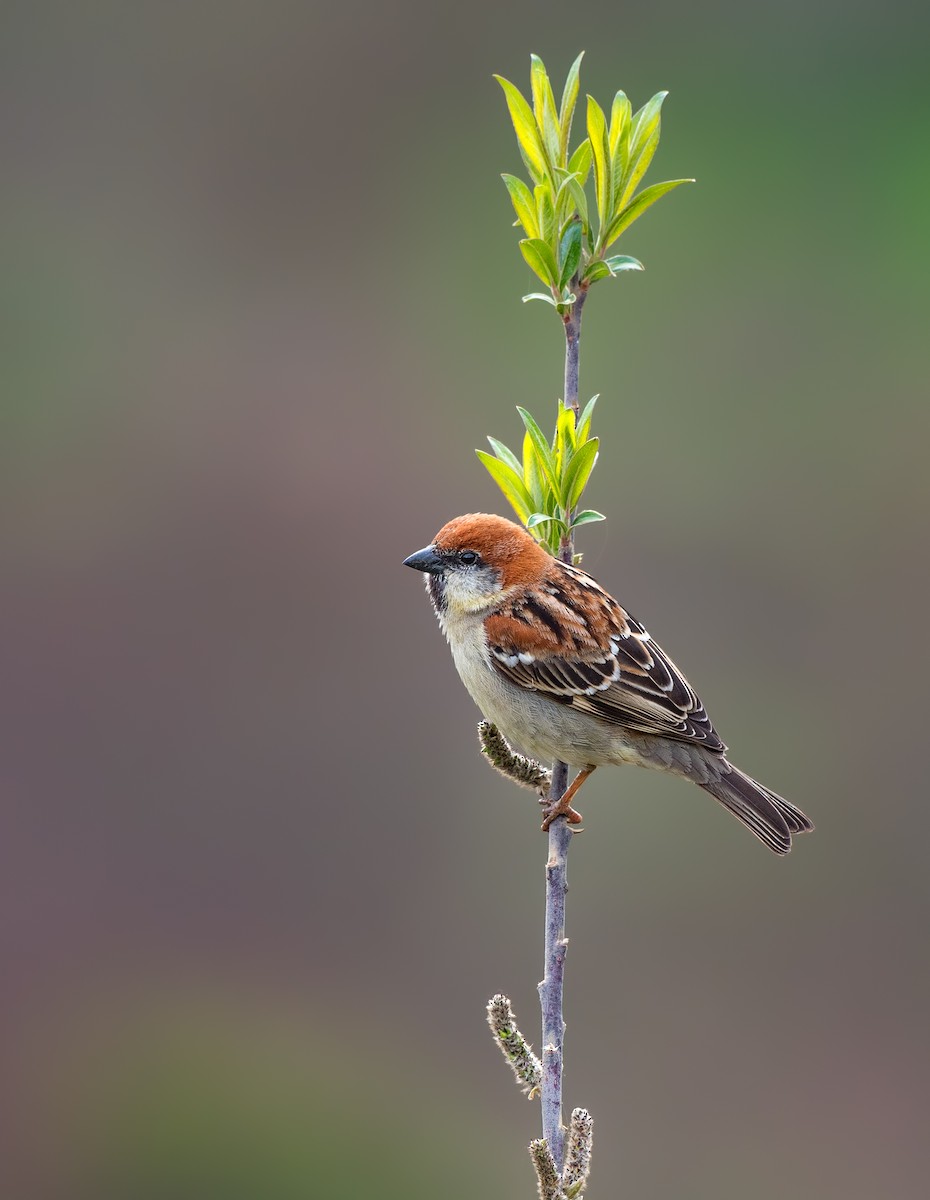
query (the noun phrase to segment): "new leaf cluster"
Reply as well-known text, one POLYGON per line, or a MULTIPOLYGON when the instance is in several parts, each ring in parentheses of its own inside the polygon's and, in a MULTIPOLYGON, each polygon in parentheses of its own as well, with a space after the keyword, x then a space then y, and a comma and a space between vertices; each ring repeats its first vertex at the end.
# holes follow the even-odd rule
POLYGON ((593 510, 576 511, 598 457, 599 438, 589 436, 596 395, 577 418, 574 410, 559 401, 555 433, 550 443, 528 410, 517 407, 525 428, 521 460, 507 447, 492 437, 487 438, 495 454, 480 451, 476 452, 526 528, 554 555, 558 554, 562 540, 581 525, 605 519, 603 514, 593 510))
POLYGON ((532 108, 516 86, 502 76, 495 76, 503 89, 521 153, 533 186, 511 174, 502 175, 525 238, 518 244, 527 263, 550 292, 525 295, 524 300, 539 299, 553 305, 563 317, 576 301, 578 290, 625 270, 643 270, 641 262, 627 255, 607 255, 619 236, 659 198, 690 179, 661 182, 636 192, 659 144, 661 108, 667 92, 660 92, 634 114, 624 91, 616 92, 609 119, 594 97, 587 96, 587 136, 569 156, 569 141, 580 84, 581 53, 570 68, 558 110, 546 68, 539 56, 531 55, 532 108), (585 187, 593 166, 596 231, 593 226, 585 187))

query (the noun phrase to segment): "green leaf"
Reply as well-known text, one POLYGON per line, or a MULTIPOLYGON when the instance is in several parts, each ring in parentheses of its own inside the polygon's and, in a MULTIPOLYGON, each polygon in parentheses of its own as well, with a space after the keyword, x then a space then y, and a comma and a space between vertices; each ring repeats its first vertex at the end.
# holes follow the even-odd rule
POLYGON ((619 212, 610 225, 603 239, 603 245, 606 249, 615 239, 647 209, 665 194, 682 184, 694 182, 694 179, 680 179, 652 185, 641 192, 619 212))
POLYGON ((539 237, 539 232, 533 195, 524 181, 512 175, 502 174, 502 178, 510 196, 518 220, 522 225, 527 237, 539 237))
POLYGON ((589 264, 582 277, 583 282, 592 283, 602 278, 608 277, 612 274, 609 268, 604 261, 600 259, 596 259, 589 264))
POLYGON ((509 81, 499 75, 495 75, 503 90, 518 142, 525 161, 535 182, 541 182, 548 177, 548 165, 544 148, 535 121, 532 110, 518 89, 509 81))
POLYGON ((640 181, 648 169, 659 143, 660 132, 657 127, 652 136, 643 148, 641 153, 637 159, 631 159, 627 173, 627 177, 618 202, 618 210, 620 210, 628 203, 640 181))
POLYGON ((527 489, 517 473, 506 463, 481 450, 476 450, 477 455, 514 509, 521 521, 525 521, 529 517, 535 506, 527 489))
POLYGON ((576 424, 576 445, 584 444, 588 439, 593 417, 593 412, 600 394, 595 394, 588 402, 578 417, 576 424))
POLYGON ((612 277, 623 271, 636 270, 645 270, 643 264, 631 256, 623 255, 610 256, 606 260, 598 259, 592 261, 586 269, 582 278, 583 282, 590 284, 606 277, 612 277))
POLYGON ((586 138, 576 149, 568 163, 568 171, 578 176, 581 186, 585 186, 592 163, 592 153, 590 140, 586 138))
POLYGON ((559 481, 556 474, 552 452, 549 444, 535 420, 528 411, 518 406, 517 410, 531 439, 535 456, 549 485, 556 497, 560 499, 559 481))
POLYGON ((526 487, 533 500, 533 507, 537 509, 545 509, 548 492, 548 488, 536 457, 532 438, 527 431, 524 436, 523 447, 523 479, 526 487))
POLYGON ((615 155, 623 134, 628 131, 631 117, 631 104, 625 93, 621 90, 616 93, 612 106, 608 140, 611 156, 615 155))
POLYGON ((536 292, 522 296, 522 302, 526 303, 533 300, 539 300, 544 301, 554 307, 558 308, 560 303, 550 295, 536 292))
POLYGON ((668 92, 662 91, 651 98, 634 116, 632 122, 631 145, 631 158, 634 159, 642 153, 643 148, 660 126, 660 119, 661 109, 668 92))
POLYGON ((629 200, 649 166, 659 143, 660 133, 660 115, 663 102, 668 93, 664 91, 655 96, 633 117, 629 161, 625 171, 622 186, 622 193, 618 207, 622 208, 629 200))
POLYGON ((560 134, 560 162, 566 161, 575 106, 579 92, 580 74, 580 67, 584 54, 583 50, 571 66, 567 75, 562 97, 559 116, 560 134))
POLYGON ((576 205, 571 185, 578 183, 577 179, 566 171, 561 170, 556 174, 560 177, 555 199, 555 211, 556 221, 560 224, 575 211, 576 205))
POLYGON ((604 261, 610 272, 613 276, 622 271, 636 270, 641 271, 645 269, 642 263, 634 257, 626 255, 617 255, 609 257, 604 261))
POLYGON ((582 224, 580 220, 571 220, 561 238, 559 246, 559 257, 560 269, 559 284, 560 288, 565 288, 569 281, 574 275, 580 262, 582 247, 582 224))
POLYGON ((541 239, 534 238, 521 240, 519 244, 522 253, 528 264, 543 282, 551 286, 557 286, 558 278, 558 271, 551 247, 541 239))
POLYGON ((595 510, 584 510, 573 519, 572 526, 573 529, 585 524, 606 520, 605 515, 595 510))
POLYGON ((587 127, 593 156, 596 198, 601 230, 609 222, 611 214, 608 210, 611 193, 610 158, 605 115, 595 99, 589 95, 587 99, 587 127))
POLYGON ((611 163, 611 179, 612 183, 610 201, 611 217, 617 210, 621 181, 626 170, 630 154, 630 131, 631 105, 624 92, 618 90, 612 106, 610 127, 608 139, 611 163))
POLYGON ((557 439, 557 448, 563 456, 563 461, 567 462, 574 450, 577 442, 576 433, 576 422, 574 410, 560 401, 556 427, 557 439))
POLYGON ((495 438, 488 436, 487 439, 493 450, 497 458, 511 466, 518 476, 522 477, 522 464, 515 454, 506 446, 495 438))
POLYGON ((582 224, 585 229, 589 228, 589 223, 587 203, 587 198, 583 188, 576 177, 572 177, 567 181, 566 186, 574 202, 575 209, 581 218, 582 224))
POLYGON ((548 184, 544 183, 537 186, 534 190, 534 195, 539 233, 539 238, 551 246, 554 240, 556 220, 551 190, 548 184))
POLYGON ((542 524, 558 520, 553 516, 538 512, 530 515, 524 524, 528 531, 542 524))
POLYGON ((566 509, 571 510, 576 505, 581 496, 593 470, 598 454, 599 439, 595 437, 586 441, 576 452, 565 474, 562 488, 566 509))
POLYGON ((565 167, 559 167, 554 169, 553 173, 553 177, 556 189, 556 201, 562 193, 566 182, 570 178, 571 174, 565 167))
POLYGON ((575 420, 573 410, 563 405, 560 400, 556 426, 554 452, 555 470, 558 477, 564 479, 566 469, 574 454, 575 448, 575 420))
POLYGON ((531 86, 536 124, 541 133, 549 164, 552 169, 559 165, 560 132, 559 121, 550 81, 542 60, 536 54, 531 54, 531 86))

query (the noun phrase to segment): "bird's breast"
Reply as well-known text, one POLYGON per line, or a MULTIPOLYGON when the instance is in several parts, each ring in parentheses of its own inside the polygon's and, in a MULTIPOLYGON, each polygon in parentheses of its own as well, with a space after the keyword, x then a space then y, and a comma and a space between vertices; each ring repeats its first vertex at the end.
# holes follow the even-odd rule
POLYGON ((537 691, 519 686, 504 677, 491 663, 483 622, 463 623, 446 625, 455 664, 462 681, 484 716, 493 722, 516 748, 544 760, 557 758, 577 766, 615 761, 616 751, 614 733, 605 724, 537 691))

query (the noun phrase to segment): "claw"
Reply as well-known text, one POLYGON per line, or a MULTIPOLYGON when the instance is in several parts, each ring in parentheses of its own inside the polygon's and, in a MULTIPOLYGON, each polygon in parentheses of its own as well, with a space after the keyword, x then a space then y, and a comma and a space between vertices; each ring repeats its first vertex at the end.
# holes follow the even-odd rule
MULTIPOLYGON (((581 786, 596 768, 592 765, 582 769, 558 801, 551 803, 543 810, 544 820, 541 827, 543 831, 548 830, 553 820, 557 817, 562 815, 566 816, 568 823, 572 825, 577 825, 583 820, 582 816, 571 807, 571 802, 581 786)), ((544 799, 540 796, 540 803, 544 803, 544 799)))
POLYGON ((570 825, 575 825, 580 824, 583 819, 582 815, 575 810, 570 806, 563 809, 559 803, 547 809, 544 813, 544 820, 541 826, 542 831, 547 831, 554 820, 558 817, 564 815, 570 825))

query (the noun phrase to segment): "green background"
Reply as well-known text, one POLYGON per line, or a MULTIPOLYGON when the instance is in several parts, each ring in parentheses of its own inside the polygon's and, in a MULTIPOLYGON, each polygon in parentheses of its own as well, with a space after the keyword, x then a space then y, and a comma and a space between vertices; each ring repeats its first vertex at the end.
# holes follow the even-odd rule
POLYGON ((530 50, 542 55, 557 84, 583 47, 582 87, 607 104, 618 86, 638 105, 667 87, 662 143, 648 179, 698 178, 651 209, 616 245, 648 268, 596 286, 584 317, 581 394, 599 393, 600 463, 586 501, 610 517, 580 534, 586 565, 652 631, 694 682, 738 763, 808 811, 819 828, 779 861, 695 788, 644 771, 599 771, 583 793, 587 832, 572 845, 566 1099, 595 1115, 593 1197, 755 1199, 922 1197, 927 1179, 927 521, 928 9, 892 2, 599 4, 269 3, 9 6, 0 63, 4 200, 1 287, 4 732, 0 904, 5 1064, 0 1080, 4 1196, 518 1197, 534 1194, 526 1149, 539 1115, 515 1090, 482 1023, 486 998, 503 989, 535 1042, 545 844, 531 798, 491 773, 475 751, 476 712, 456 677, 417 578, 399 564, 454 514, 504 505, 473 453, 487 434, 518 442, 516 403, 552 415, 561 382, 560 327, 550 308, 519 303, 536 283, 520 257, 500 172, 521 170, 495 70, 527 89, 530 50))

